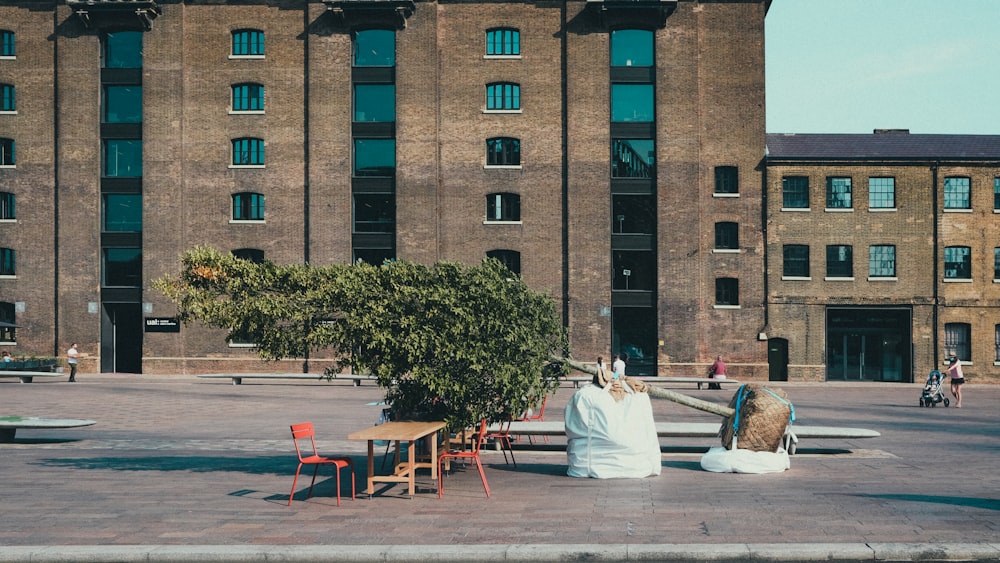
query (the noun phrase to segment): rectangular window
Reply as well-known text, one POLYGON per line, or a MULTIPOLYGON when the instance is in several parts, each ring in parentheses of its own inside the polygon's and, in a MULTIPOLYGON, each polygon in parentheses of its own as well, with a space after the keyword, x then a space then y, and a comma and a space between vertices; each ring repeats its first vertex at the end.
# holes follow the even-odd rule
POLYGON ((993 280, 1000 280, 1000 248, 994 248, 994 271, 993 280))
POLYGON ((655 141, 650 139, 612 139, 612 178, 639 178, 652 179, 655 175, 655 141))
POLYGON ((506 111, 520 110, 520 85, 513 83, 503 82, 488 84, 486 90, 486 109, 496 111, 508 110, 506 111))
POLYGON ((15 87, 10 84, 0 84, 0 111, 7 112, 12 112, 16 111, 15 87))
POLYGON ((944 181, 944 209, 971 209, 971 189, 970 178, 966 177, 946 177, 944 181))
POLYGON ((395 139, 361 139, 355 138, 354 143, 354 175, 358 177, 394 177, 396 164, 395 157, 395 139))
POLYGON ((613 234, 630 234, 651 235, 655 233, 657 224, 655 196, 649 195, 634 195, 612 194, 612 220, 613 234))
POLYGON ((486 196, 486 203, 487 221, 503 221, 512 222, 521 220, 520 209, 520 195, 513 193, 494 193, 486 196))
POLYGON ((16 336, 15 307, 14 303, 6 302, 0 302, 0 342, 11 343, 16 342, 16 336))
POLYGON ((896 267, 895 246, 891 245, 873 245, 869 247, 869 276, 873 278, 892 277, 896 277, 896 267))
POLYGON ((103 86, 103 123, 142 123, 142 87, 137 85, 131 86, 103 86))
POLYGON ((800 176, 788 176, 782 178, 782 207, 789 209, 809 209, 809 194, 808 177, 800 176))
POLYGON ((13 139, 7 138, 0 138, 0 166, 16 166, 15 142, 13 139))
POLYGON ((232 88, 232 110, 235 112, 259 112, 264 111, 264 88, 263 84, 249 83, 234 85, 232 88))
POLYGON ((354 202, 353 211, 353 233, 384 233, 391 234, 395 232, 395 221, 396 211, 395 196, 388 194, 356 194, 353 198, 354 202))
POLYGON ((498 28, 487 31, 486 38, 486 56, 520 56, 520 43, 519 30, 510 28, 498 28))
POLYGON ((944 257, 944 275, 945 279, 971 279, 971 251, 970 247, 964 246, 951 246, 945 248, 944 257))
POLYGON ((263 166, 265 162, 265 147, 262 139, 250 138, 232 140, 232 164, 235 166, 263 166))
POLYGON ((995 325, 995 357, 994 362, 1000 362, 1000 325, 995 325))
POLYGON ((378 29, 369 29, 355 32, 354 37, 354 50, 353 67, 395 67, 395 31, 378 29))
POLYGON ((520 166, 520 143, 518 139, 512 138, 503 137, 487 139, 487 166, 520 166))
POLYGON ((735 306, 739 306, 739 280, 735 278, 716 278, 716 305, 730 307, 735 306))
POLYGON ((142 140, 105 139, 103 143, 104 147, 104 177, 142 177, 142 140))
POLYGON ((827 199, 826 207, 829 209, 852 209, 852 186, 850 177, 827 177, 827 192, 826 190, 827 199))
POLYGON ((650 123, 654 121, 654 84, 611 84, 611 112, 612 122, 618 123, 625 122, 645 122, 650 123))
POLYGON ((11 220, 16 219, 16 197, 14 193, 8 192, 0 192, 0 220, 11 220))
POLYGON ((869 209, 894 209, 896 205, 895 200, 895 178, 891 177, 869 177, 869 209))
POLYGON ((248 192, 234 194, 232 197, 233 201, 233 221, 263 221, 265 218, 265 200, 263 194, 248 192))
POLYGON ((1000 177, 996 177, 993 184, 994 188, 994 211, 1000 210, 1000 177))
POLYGON ((142 194, 112 194, 102 194, 103 232, 142 232, 142 194))
POLYGON ((798 278, 810 278, 809 251, 809 246, 805 245, 783 245, 783 269, 782 273, 783 277, 798 278))
POLYGON ((0 276, 16 276, 16 253, 14 249, 8 248, 0 248, 0 276))
POLYGON ((953 354, 957 356, 960 361, 972 362, 971 351, 971 325, 967 323, 945 323, 945 344, 946 354, 953 354))
POLYGON ((827 271, 826 276, 829 278, 853 278, 853 257, 852 246, 848 245, 829 245, 826 247, 827 261, 827 271))
POLYGON ((621 290, 628 291, 653 291, 656 287, 656 266, 655 253, 648 251, 616 251, 612 252, 613 272, 612 289, 617 291, 621 290))
POLYGON ((715 225, 715 249, 720 250, 739 250, 738 222, 717 222, 715 225))
POLYGON ((0 30, 0 57, 10 57, 12 58, 16 56, 15 41, 15 33, 7 30, 0 30))
POLYGON ((354 122, 380 122, 385 123, 394 122, 396 117, 395 84, 354 84, 354 122))
POLYGON ((654 35, 652 31, 635 29, 622 29, 611 32, 611 67, 652 67, 654 62, 654 35))
POLYGON ((714 171, 715 173, 715 194, 739 194, 738 175, 738 168, 735 166, 717 166, 714 171))
POLYGON ((142 281, 142 248, 104 248, 103 253, 103 279, 105 287, 141 287, 142 281))
POLYGON ((136 69, 142 68, 142 47, 143 33, 135 31, 121 31, 123 32, 107 33, 104 37, 103 68, 136 69))
POLYGON ((252 29, 241 29, 232 32, 232 56, 243 57, 263 57, 265 53, 264 31, 252 29))

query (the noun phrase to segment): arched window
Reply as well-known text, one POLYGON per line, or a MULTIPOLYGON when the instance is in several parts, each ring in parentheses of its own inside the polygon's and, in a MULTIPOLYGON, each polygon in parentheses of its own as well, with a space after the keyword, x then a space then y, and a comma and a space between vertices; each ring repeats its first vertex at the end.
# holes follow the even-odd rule
POLYGON ((264 111, 264 85, 256 83, 244 83, 232 85, 232 110, 235 112, 249 112, 254 111, 259 112, 264 111))
POLYGON ((263 221, 265 216, 264 203, 264 198, 263 194, 250 192, 237 193, 232 195, 233 206, 232 221, 263 221))
POLYGON ((520 195, 513 193, 507 193, 494 193, 486 195, 486 221, 520 221, 520 195))
POLYGON ((15 34, 13 31, 5 30, 0 30, 0 57, 8 57, 13 58, 16 56, 15 41, 15 34))
POLYGON ((716 306, 721 306, 728 307, 739 306, 739 281, 735 278, 716 278, 716 306))
POLYGON ((520 110, 520 87, 517 83, 503 82, 495 82, 487 85, 486 92, 486 109, 494 111, 507 111, 520 110))
POLYGON ((739 236, 738 223, 734 222, 717 222, 715 225, 715 249, 720 250, 739 250, 739 236))
POLYGON ((0 84, 0 111, 7 112, 12 112, 16 111, 15 87, 10 84, 0 84))
POLYGON ((0 138, 0 165, 5 166, 14 166, 16 162, 15 153, 15 143, 13 139, 7 138, 0 138))
POLYGON ((232 250, 232 255, 237 258, 250 261, 256 263, 263 263, 265 255, 263 250, 251 248, 240 248, 232 250))
POLYGON ((0 248, 0 275, 5 276, 16 276, 16 250, 9 248, 0 248))
POLYGON ((491 250, 486 253, 487 257, 495 259, 502 263, 509 270, 516 275, 520 275, 521 271, 521 263, 520 253, 517 251, 505 249, 494 249, 496 250, 491 250))
POLYGON ((486 36, 486 56, 508 57, 520 56, 520 37, 519 30, 512 28, 494 28, 487 31, 486 36))
POLYGON ((256 138, 240 138, 232 140, 232 164, 235 166, 263 166, 265 161, 264 156, 264 143, 262 139, 256 138))
POLYGON ((232 56, 237 57, 263 57, 265 53, 264 44, 264 32, 256 29, 240 29, 232 31, 232 56))
POLYGON ((11 220, 16 219, 16 197, 14 193, 8 192, 0 192, 0 220, 11 220))
POLYGON ((503 137, 490 138, 486 141, 487 155, 487 166, 519 166, 521 162, 520 159, 520 142, 517 138, 503 137))

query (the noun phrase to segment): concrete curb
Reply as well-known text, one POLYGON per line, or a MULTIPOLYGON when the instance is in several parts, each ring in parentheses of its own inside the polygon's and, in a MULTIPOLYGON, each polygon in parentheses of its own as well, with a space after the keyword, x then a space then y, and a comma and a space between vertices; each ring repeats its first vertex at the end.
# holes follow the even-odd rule
POLYGON ((238 563, 276 561, 309 563, 317 562, 392 562, 434 560, 440 562, 465 563, 469 561, 538 563, 580 561, 695 561, 740 562, 751 561, 774 562, 807 561, 847 562, 894 561, 1000 561, 1000 544, 986 543, 978 544, 829 543, 825 544, 694 544, 578 545, 574 544, 466 545, 323 545, 301 546, 271 545, 197 545, 183 546, 161 545, 108 546, 9 546, 0 551, 0 563, 100 563, 111 561, 121 563, 144 562, 169 563, 238 563))

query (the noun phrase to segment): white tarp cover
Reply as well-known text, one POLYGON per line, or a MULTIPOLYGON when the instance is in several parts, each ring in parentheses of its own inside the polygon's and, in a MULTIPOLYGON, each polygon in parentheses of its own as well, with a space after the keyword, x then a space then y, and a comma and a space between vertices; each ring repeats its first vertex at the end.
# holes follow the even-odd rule
POLYGON ((779 448, 777 452, 755 451, 738 448, 731 450, 721 446, 717 446, 709 449, 701 459, 701 467, 706 471, 722 473, 726 472, 756 474, 782 472, 790 468, 789 456, 783 448, 779 448))
POLYGON ((645 393, 629 393, 619 403, 606 390, 596 385, 586 385, 574 394, 565 410, 565 428, 567 440, 568 475, 573 477, 612 478, 641 478, 661 474, 661 453, 649 395, 645 393))

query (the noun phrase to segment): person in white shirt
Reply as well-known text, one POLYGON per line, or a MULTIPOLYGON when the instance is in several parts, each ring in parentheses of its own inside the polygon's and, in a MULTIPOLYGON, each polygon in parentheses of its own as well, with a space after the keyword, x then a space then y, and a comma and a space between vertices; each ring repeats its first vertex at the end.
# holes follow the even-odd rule
POLYGON ((79 354, 77 348, 77 344, 73 343, 67 352, 67 363, 69 364, 70 370, 69 382, 75 382, 79 354))
POLYGON ((615 355, 612 364, 613 378, 617 379, 620 377, 625 375, 625 370, 626 366, 625 362, 621 359, 619 355, 615 355))

